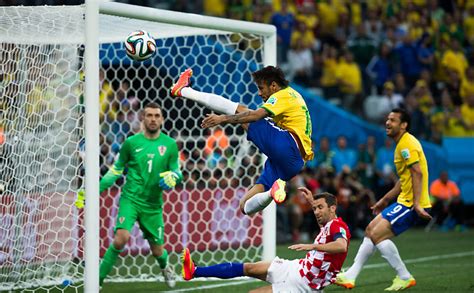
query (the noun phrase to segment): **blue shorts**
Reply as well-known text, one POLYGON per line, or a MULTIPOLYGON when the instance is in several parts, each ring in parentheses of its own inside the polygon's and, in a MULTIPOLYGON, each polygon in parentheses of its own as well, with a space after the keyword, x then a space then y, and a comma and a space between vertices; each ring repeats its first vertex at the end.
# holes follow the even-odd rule
POLYGON ((267 119, 262 119, 249 124, 247 135, 247 139, 255 144, 261 152, 265 154, 268 158, 265 163, 263 171, 256 183, 264 185, 265 190, 269 190, 273 184, 277 179, 281 179, 287 181, 299 173, 304 165, 304 161, 301 155, 295 140, 288 131, 280 128, 275 125, 267 119))
POLYGON ((392 231, 396 235, 398 235, 405 231, 417 223, 420 218, 416 212, 410 208, 398 203, 394 203, 389 206, 382 211, 382 217, 390 222, 392 231))

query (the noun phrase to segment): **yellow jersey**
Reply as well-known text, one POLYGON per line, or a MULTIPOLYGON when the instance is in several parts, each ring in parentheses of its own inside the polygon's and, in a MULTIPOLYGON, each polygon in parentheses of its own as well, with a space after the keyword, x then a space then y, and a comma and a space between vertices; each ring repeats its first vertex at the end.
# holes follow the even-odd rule
POLYGON ((342 80, 346 83, 340 86, 340 91, 345 94, 357 94, 361 93, 362 89, 362 81, 361 72, 358 65, 354 62, 348 63, 341 61, 338 65, 336 72, 336 78, 342 80))
POLYGON ((396 146, 394 157, 394 161, 401 185, 401 192, 398 197, 397 202, 408 207, 412 207, 414 198, 412 184, 412 178, 409 167, 418 162, 422 173, 422 184, 420 202, 420 206, 423 208, 427 208, 431 207, 428 190, 428 170, 427 161, 420 143, 414 136, 409 133, 404 133, 400 139, 396 146))
POLYGON ((301 95, 296 91, 290 87, 286 87, 270 96, 269 98, 261 107, 271 114, 273 120, 277 126, 290 132, 295 135, 299 140, 298 146, 305 161, 312 160, 314 156, 311 146, 312 144, 311 140, 312 126, 309 112, 305 102, 301 95))
POLYGON ((468 78, 464 78, 461 82, 460 93, 461 98, 462 96, 463 102, 466 102, 467 95, 474 94, 474 80, 469 80, 468 78))

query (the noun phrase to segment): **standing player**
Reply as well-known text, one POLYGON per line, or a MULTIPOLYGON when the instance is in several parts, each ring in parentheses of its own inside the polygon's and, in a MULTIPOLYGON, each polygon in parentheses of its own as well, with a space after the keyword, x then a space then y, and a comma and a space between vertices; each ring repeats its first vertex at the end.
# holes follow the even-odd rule
POLYGON ((286 199, 285 182, 299 173, 305 162, 313 158, 313 153, 311 147, 311 135, 312 129, 310 116, 304 100, 300 94, 289 86, 281 69, 273 66, 268 66, 258 71, 254 72, 252 76, 258 87, 258 93, 265 103, 256 110, 251 110, 245 106, 231 101, 219 95, 196 91, 190 87, 191 82, 192 70, 188 69, 182 73, 176 84, 171 88, 171 95, 178 97, 184 97, 196 101, 217 112, 224 113, 224 115, 209 114, 203 121, 201 127, 206 128, 226 123, 239 124, 247 131, 247 138, 251 141, 268 157, 261 175, 240 201, 240 208, 244 214, 253 214, 265 208, 274 199, 276 203, 281 203, 286 199), (266 118, 271 117, 273 121, 266 118))
POLYGON ((363 266, 370 256, 378 249, 382 255, 396 271, 397 273, 392 285, 384 290, 391 291, 397 291, 409 288, 416 285, 416 281, 408 271, 399 254, 395 245, 390 239, 400 234, 416 223, 419 218, 426 219, 432 218, 425 209, 431 207, 428 191, 428 171, 427 162, 420 142, 408 132, 410 124, 410 117, 405 110, 396 108, 391 111, 386 122, 386 132, 397 144, 395 149, 394 160, 397 172, 400 178, 392 189, 372 207, 373 211, 377 215, 369 224, 366 229, 366 234, 354 260, 354 264, 345 272, 337 275, 336 284, 349 289, 354 288, 356 279, 363 266), (398 196, 397 202, 385 208, 391 200, 398 196))
POLYGON ((299 189, 310 203, 314 214, 321 229, 313 244, 296 244, 289 247, 289 249, 300 251, 309 251, 304 259, 287 260, 276 257, 272 262, 242 263, 224 263, 207 267, 197 267, 191 259, 190 251, 186 247, 183 253, 183 267, 182 272, 184 280, 189 280, 199 277, 214 277, 225 279, 243 276, 250 276, 273 284, 251 292, 289 292, 299 292, 316 291, 321 292, 324 287, 334 283, 336 275, 340 270, 346 257, 350 239, 350 232, 344 221, 336 216, 337 202, 335 196, 329 193, 321 193, 313 196, 309 190, 303 187, 299 189))
MULTIPOLYGON (((118 159, 100 181, 100 193, 113 185, 127 167, 126 183, 122 188, 114 240, 107 250, 100 265, 100 281, 101 285, 113 267, 118 256, 124 248, 130 237, 130 232, 137 220, 145 238, 148 240, 152 254, 158 262, 167 285, 171 287, 175 287, 175 275, 172 267, 168 264, 168 253, 164 246, 163 200, 162 192, 172 188, 183 178, 179 167, 178 156, 178 148, 175 140, 160 131, 164 119, 161 108, 155 103, 150 103, 144 107, 142 126, 144 131, 126 139, 121 148, 118 159)), ((84 196, 83 191, 78 194, 76 206, 81 209, 84 205, 84 196)))

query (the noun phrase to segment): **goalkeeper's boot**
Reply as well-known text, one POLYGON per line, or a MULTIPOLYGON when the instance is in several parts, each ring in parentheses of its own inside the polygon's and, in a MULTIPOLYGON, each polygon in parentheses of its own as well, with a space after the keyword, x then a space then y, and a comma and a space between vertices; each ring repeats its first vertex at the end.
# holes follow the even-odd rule
POLYGON ((171 91, 171 95, 174 97, 181 97, 181 90, 186 87, 189 87, 191 84, 191 77, 193 73, 192 69, 189 68, 182 72, 177 82, 172 86, 171 91))
POLYGON ((351 280, 346 277, 344 273, 339 273, 338 275, 337 273, 336 279, 334 284, 343 287, 347 289, 351 289, 355 287, 355 280, 351 280))
POLYGON ((195 270, 196 270, 195 265, 191 258, 190 252, 188 248, 183 249, 182 260, 182 275, 184 280, 188 281, 192 279, 193 279, 195 270))
POLYGON ((170 265, 168 265, 162 270, 162 274, 168 287, 173 288, 175 287, 176 283, 175 277, 176 279, 175 273, 173 269, 170 265))
POLYGON ((285 190, 286 182, 280 179, 277 179, 273 184, 270 191, 270 194, 274 200, 277 204, 280 204, 285 201, 286 197, 286 192, 285 190))
POLYGON ((411 277, 407 280, 402 280, 398 275, 394 278, 393 283, 390 287, 389 287, 384 290, 387 291, 399 291, 407 289, 416 285, 416 281, 413 276, 409 276, 411 277))

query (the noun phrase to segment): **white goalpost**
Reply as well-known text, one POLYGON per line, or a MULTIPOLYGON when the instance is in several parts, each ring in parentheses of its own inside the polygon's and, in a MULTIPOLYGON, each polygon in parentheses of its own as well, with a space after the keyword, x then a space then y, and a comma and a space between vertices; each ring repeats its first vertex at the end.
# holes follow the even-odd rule
MULTIPOLYGON (((122 180, 118 180, 113 187, 99 196, 98 191, 99 179, 113 162, 124 139, 140 130, 140 110, 147 102, 156 102, 162 106, 165 114, 164 132, 176 139, 179 144, 184 181, 176 190, 164 193, 165 247, 170 253, 170 262, 178 273, 180 265, 180 252, 185 245, 191 248, 197 261, 204 265, 225 261, 245 261, 271 260, 276 254, 276 206, 272 204, 260 215, 249 217, 241 214, 238 205, 239 199, 260 173, 265 158, 246 139, 246 135, 240 127, 231 125, 220 128, 225 138, 213 145, 210 138, 215 133, 200 129, 199 122, 209 110, 193 102, 170 97, 168 89, 183 70, 190 67, 194 70, 193 85, 196 89, 216 93, 254 108, 261 103, 250 74, 266 65, 276 65, 276 31, 274 26, 142 7, 112 2, 99 4, 91 0, 80 6, 0 7, 0 186, 0 285, 0 290, 64 290, 63 283, 92 292, 98 290, 98 261, 112 241, 122 180), (157 53, 151 60, 136 62, 126 56, 123 42, 130 31, 146 30, 156 39, 157 53), (86 208, 79 212, 74 206, 75 193, 82 185, 86 188, 86 208)), ((106 282, 125 282, 161 280, 160 270, 139 230, 135 226, 131 239, 106 282)))

